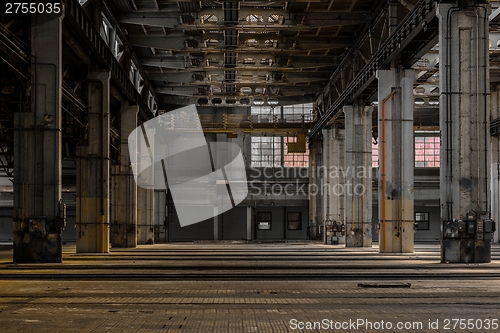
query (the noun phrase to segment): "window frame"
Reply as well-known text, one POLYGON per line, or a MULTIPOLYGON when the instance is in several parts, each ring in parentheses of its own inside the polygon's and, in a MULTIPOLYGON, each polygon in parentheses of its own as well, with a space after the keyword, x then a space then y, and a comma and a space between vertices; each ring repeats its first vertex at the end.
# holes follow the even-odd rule
POLYGON ((272 212, 270 211, 263 211, 261 212, 257 212, 256 223, 256 229, 259 230, 268 231, 272 230, 272 212), (268 222, 269 224, 269 228, 260 228, 260 222, 268 222), (262 214, 269 214, 269 220, 261 220, 260 216, 264 215, 262 214))
POLYGON ((419 231, 429 231, 430 229, 430 214, 429 212, 425 212, 419 211, 414 213, 414 219, 417 224, 416 230, 419 231), (422 220, 418 220, 417 218, 417 214, 424 214, 424 219, 422 220), (421 222, 426 223, 427 227, 422 229, 421 224, 422 226, 421 222))
POLYGON ((298 231, 302 230, 302 223, 303 225, 302 216, 302 212, 287 212, 287 230, 294 231, 298 231), (290 222, 298 222, 299 227, 297 228, 290 228, 290 222), (298 220, 290 220, 290 214, 298 214, 298 220))

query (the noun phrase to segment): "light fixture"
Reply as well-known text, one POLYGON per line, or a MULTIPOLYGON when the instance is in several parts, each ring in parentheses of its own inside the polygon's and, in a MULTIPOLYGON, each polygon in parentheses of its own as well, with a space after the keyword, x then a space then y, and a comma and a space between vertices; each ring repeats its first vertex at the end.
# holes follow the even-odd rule
POLYGON ((424 105, 425 103, 424 99, 422 98, 416 98, 414 102, 416 106, 417 105, 424 105))
POLYGON ((429 105, 435 106, 439 105, 439 98, 435 97, 433 97, 429 98, 429 102, 428 100, 429 105))
POLYGON ((267 103, 271 106, 275 106, 279 104, 279 103, 278 99, 274 98, 271 98, 267 100, 267 103))
POLYGON ((261 106, 266 102, 261 98, 257 98, 253 100, 253 104, 257 106, 261 106))

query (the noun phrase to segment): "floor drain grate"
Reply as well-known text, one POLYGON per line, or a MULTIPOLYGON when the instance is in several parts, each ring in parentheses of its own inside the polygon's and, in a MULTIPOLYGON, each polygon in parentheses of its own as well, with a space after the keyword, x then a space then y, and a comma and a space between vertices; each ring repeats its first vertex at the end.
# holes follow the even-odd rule
POLYGON ((411 284, 409 283, 360 283, 359 282, 358 287, 365 288, 411 288, 411 284))

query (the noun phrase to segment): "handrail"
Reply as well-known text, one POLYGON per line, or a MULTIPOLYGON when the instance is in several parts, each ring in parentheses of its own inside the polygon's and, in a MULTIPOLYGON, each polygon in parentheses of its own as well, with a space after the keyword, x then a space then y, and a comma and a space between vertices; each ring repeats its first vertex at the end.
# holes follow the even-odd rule
POLYGON ((127 96, 129 100, 137 104, 147 119, 146 120, 153 118, 154 115, 127 75, 102 37, 80 5, 77 0, 63 0, 66 10, 64 20, 67 21, 79 36, 84 36, 83 41, 89 48, 95 56, 98 56, 100 61, 108 66, 111 71, 112 77, 116 83, 118 83, 127 96))

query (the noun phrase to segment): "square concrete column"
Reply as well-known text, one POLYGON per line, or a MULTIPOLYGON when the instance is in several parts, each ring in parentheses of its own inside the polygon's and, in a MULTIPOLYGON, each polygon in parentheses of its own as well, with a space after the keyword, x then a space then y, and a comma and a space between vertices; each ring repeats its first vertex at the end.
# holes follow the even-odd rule
POLYGON ((321 185, 322 148, 322 146, 318 141, 310 147, 309 156, 310 165, 309 184, 309 211, 310 215, 309 228, 309 235, 311 239, 320 239, 320 235, 324 235, 323 231, 322 208, 321 185))
POLYGON ((88 105, 87 122, 88 126, 87 143, 77 148, 76 169, 76 228, 77 237, 76 248, 77 252, 105 253, 109 251, 110 177, 110 117, 109 113, 110 91, 110 71, 91 72, 86 80, 88 95, 88 105))
POLYGON ((371 149, 372 125, 372 107, 365 107, 363 101, 357 100, 353 106, 344 106, 345 122, 345 162, 344 171, 346 176, 344 185, 345 205, 346 235, 346 247, 372 247, 372 187, 371 158, 372 154, 371 149))
POLYGON ((22 102, 19 112, 15 112, 14 151, 14 211, 13 258, 15 263, 44 262, 62 262, 62 244, 61 235, 65 222, 62 206, 61 185, 62 165, 61 105, 62 97, 62 17, 49 18, 46 14, 32 15, 31 42, 31 95, 31 109, 22 102))
MULTIPOLYGON (((166 224, 165 226, 167 212, 166 203, 167 193, 165 189, 161 190, 154 190, 154 218, 155 236, 155 240, 154 238, 155 243, 160 242, 166 242, 167 239, 166 234, 166 224)), ((156 169, 156 165, 162 165, 159 163, 155 163, 155 174, 158 171, 163 171, 156 169)))
POLYGON ((492 233, 487 231, 491 228, 487 222, 491 217, 491 206, 498 206, 498 202, 491 202, 490 184, 491 166, 488 150, 491 149, 489 126, 490 116, 489 99, 489 16, 490 4, 475 4, 475 1, 463 1, 462 8, 450 3, 439 3, 437 11, 439 23, 440 105, 441 153, 440 184, 441 216, 443 223, 442 262, 489 262, 491 258, 491 244, 492 233))
POLYGON ((322 176, 321 193, 323 197, 323 215, 322 217, 323 221, 328 221, 332 228, 336 225, 336 231, 332 234, 337 238, 338 244, 345 244, 345 234, 342 230, 341 225, 345 225, 344 203, 345 197, 344 184, 344 175, 342 171, 344 170, 344 129, 335 128, 323 130, 323 160, 321 168, 322 176))
POLYGON ((136 247, 137 243, 137 186, 130 163, 129 148, 129 134, 137 127, 139 107, 135 105, 131 106, 126 101, 121 108, 120 150, 119 165, 113 165, 112 188, 112 195, 113 199, 111 205, 112 222, 111 223, 111 243, 112 247, 123 248, 131 248, 136 247))
POLYGON ((144 163, 150 167, 141 172, 138 178, 138 182, 142 185, 137 188, 138 197, 137 202, 137 244, 154 244, 154 195, 155 173, 155 165, 154 161, 155 147, 158 143, 154 142, 155 138, 154 129, 142 129, 147 132, 148 141, 145 144, 149 145, 146 147, 140 147, 141 151, 149 151, 149 154, 145 154, 139 162, 140 163, 144 163))
POLYGON ((217 207, 214 207, 213 228, 213 240, 215 240, 216 241, 220 239, 219 230, 219 222, 221 217, 218 215, 218 211, 217 207))
POLYGON ((247 206, 246 223, 247 230, 246 231, 246 240, 248 241, 252 240, 252 217, 253 215, 252 208, 251 206, 247 206))
POLYGON ((379 119, 378 123, 379 143, 379 186, 378 190, 379 200, 379 251, 391 253, 414 253, 414 152, 413 111, 414 107, 413 86, 415 79, 415 74, 413 70, 405 70, 399 68, 388 70, 381 70, 377 71, 378 83, 378 111, 379 119))
MULTIPOLYGON (((491 137, 491 185, 492 219, 497 222, 497 227, 493 238, 493 242, 499 242, 499 231, 498 224, 500 220, 500 204, 492 204, 495 203, 500 203, 500 134, 491 137)), ((490 109, 491 110, 490 119, 495 120, 500 119, 500 85, 496 84, 492 86, 490 109)))
MULTIPOLYGON (((332 150, 332 156, 334 156, 335 165, 338 172, 335 176, 337 180, 332 189, 335 192, 333 197, 334 199, 332 203, 332 212, 333 220, 337 222, 337 224, 346 225, 345 210, 345 178, 343 170, 345 170, 345 130, 335 126, 332 133, 333 141, 332 150)), ((339 244, 346 244, 346 232, 341 232, 339 238, 339 244)))

